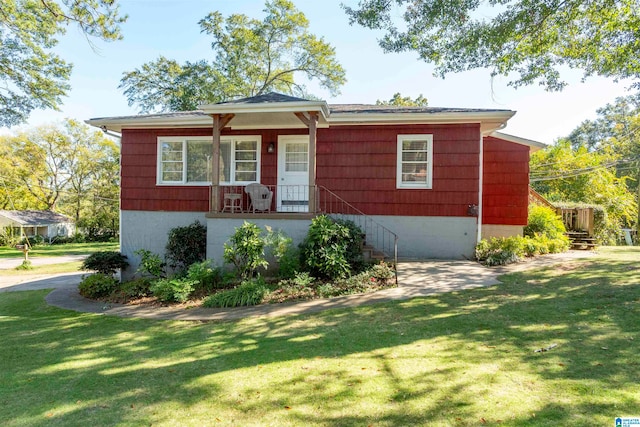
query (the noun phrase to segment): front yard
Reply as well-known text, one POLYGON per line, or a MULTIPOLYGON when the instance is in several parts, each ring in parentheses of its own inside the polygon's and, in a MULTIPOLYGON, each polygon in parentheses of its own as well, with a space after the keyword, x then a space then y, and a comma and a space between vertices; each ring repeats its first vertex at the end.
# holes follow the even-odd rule
POLYGON ((334 310, 312 315, 213 323, 124 319, 66 311, 46 306, 43 291, 0 294, 0 360, 4 361, 0 376, 0 424, 9 426, 100 425, 180 425, 375 426, 408 425, 449 426, 578 426, 613 425, 615 416, 639 416, 640 340, 640 248, 604 248, 599 256, 542 270, 504 275, 501 284, 493 287, 346 310, 334 310))
MULTIPOLYGON (((51 257, 69 255, 83 255, 101 251, 115 251, 119 250, 119 242, 92 242, 90 243, 72 243, 56 245, 36 245, 29 253, 29 257, 51 257)), ((10 258, 23 257, 23 252, 12 247, 0 247, 0 259, 5 258, 10 258)))

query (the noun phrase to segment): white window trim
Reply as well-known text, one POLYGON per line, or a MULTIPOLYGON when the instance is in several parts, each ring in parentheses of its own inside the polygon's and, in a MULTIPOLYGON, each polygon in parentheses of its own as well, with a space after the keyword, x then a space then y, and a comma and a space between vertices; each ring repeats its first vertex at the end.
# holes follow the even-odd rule
POLYGON ((433 134, 399 134, 397 137, 397 162, 396 166, 397 170, 397 180, 396 189, 432 189, 433 167, 433 134), (417 140, 427 140, 427 171, 426 182, 402 182, 402 148, 404 140, 417 140))
MULTIPOLYGON (((213 143, 213 137, 191 136, 161 136, 157 138, 157 161, 156 186, 211 186, 212 182, 187 182, 187 170, 186 159, 187 153, 186 146, 187 140, 192 141, 204 141, 209 143, 213 143), (183 168, 181 181, 162 181, 162 142, 182 142, 182 156, 183 168)), ((232 179, 230 182, 221 182, 220 186, 246 185, 255 182, 260 182, 261 176, 261 135, 237 135, 232 136, 221 136, 221 142, 230 142, 246 140, 257 141, 256 153, 257 157, 256 174, 256 181, 233 181, 233 171, 230 175, 232 179)), ((231 149, 232 163, 235 164, 235 150, 231 149)))

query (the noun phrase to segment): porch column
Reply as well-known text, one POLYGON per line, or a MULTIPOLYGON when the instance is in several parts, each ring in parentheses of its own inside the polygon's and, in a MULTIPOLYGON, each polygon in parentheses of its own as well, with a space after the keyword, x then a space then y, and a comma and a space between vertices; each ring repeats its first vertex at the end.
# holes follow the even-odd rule
POLYGON ((315 186, 316 184, 316 140, 318 116, 318 112, 308 112, 309 116, 308 118, 304 113, 294 113, 309 129, 309 168, 308 172, 309 178, 309 199, 308 204, 310 213, 316 213, 316 190, 315 186))
POLYGON ((220 156, 220 138, 222 129, 229 123, 234 116, 234 114, 227 114, 223 115, 219 114, 212 114, 213 123, 212 138, 213 136, 212 161, 212 175, 211 180, 212 182, 210 198, 210 212, 215 213, 219 212, 219 196, 220 156))

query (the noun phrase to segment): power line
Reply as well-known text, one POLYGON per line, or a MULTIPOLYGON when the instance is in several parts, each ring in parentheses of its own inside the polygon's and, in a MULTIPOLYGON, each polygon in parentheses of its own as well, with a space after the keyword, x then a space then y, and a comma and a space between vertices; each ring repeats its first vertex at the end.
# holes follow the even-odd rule
POLYGON ((535 177, 530 177, 530 182, 536 182, 553 180, 558 179, 562 179, 574 177, 594 172, 599 170, 606 169, 619 165, 631 163, 636 161, 640 158, 635 158, 633 159, 624 159, 606 164, 593 166, 585 168, 575 169, 568 171, 561 172, 563 174, 549 175, 545 176, 545 172, 541 171, 539 176, 535 177))

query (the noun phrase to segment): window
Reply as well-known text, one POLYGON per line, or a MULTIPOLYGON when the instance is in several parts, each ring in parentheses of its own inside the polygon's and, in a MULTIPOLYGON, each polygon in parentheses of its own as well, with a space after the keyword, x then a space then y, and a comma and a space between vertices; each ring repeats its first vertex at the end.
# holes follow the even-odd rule
POLYGON ((432 188, 432 151, 433 135, 398 135, 397 140, 397 188, 413 188, 428 189, 432 188))
POLYGON ((285 172, 308 172, 308 150, 309 144, 306 142, 301 143, 295 142, 287 142, 285 150, 285 172))
MULTIPOLYGON (((211 185, 212 161, 212 138, 160 137, 158 141, 158 184, 172 184, 211 185)), ((226 184, 231 185, 259 182, 260 160, 260 136, 243 136, 241 137, 222 137, 220 149, 220 173, 219 180, 222 185, 226 184)))

